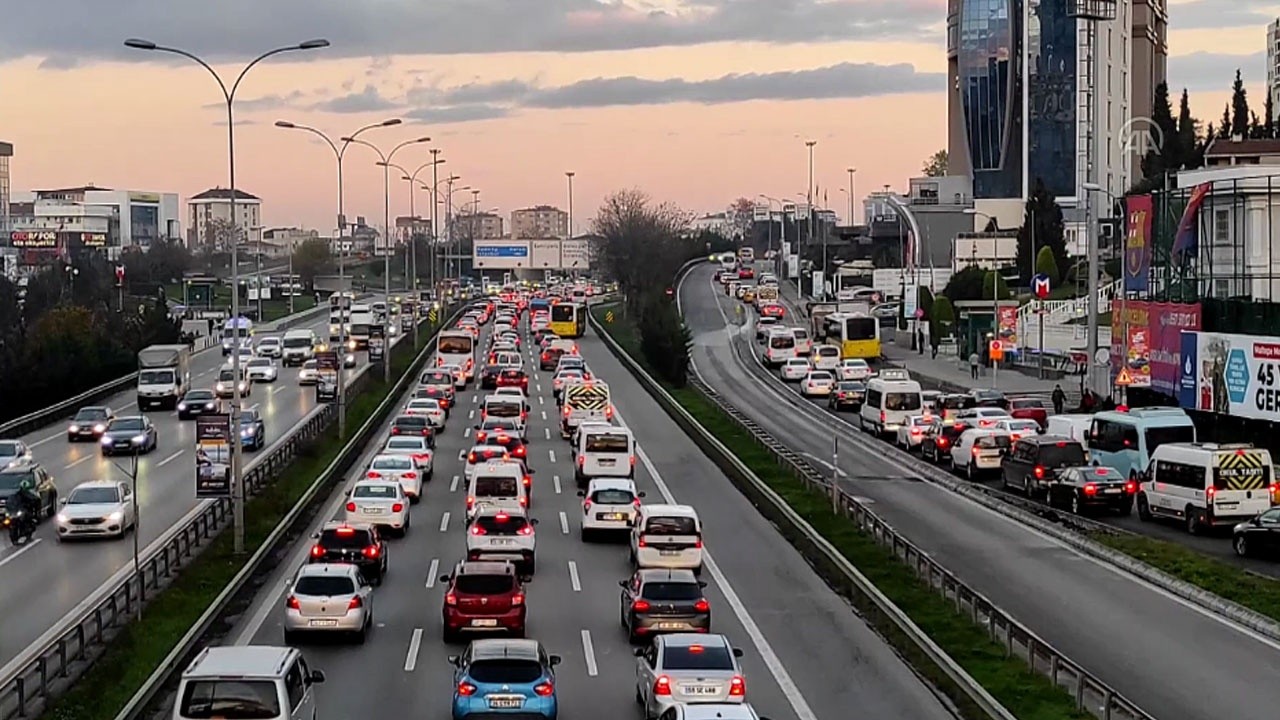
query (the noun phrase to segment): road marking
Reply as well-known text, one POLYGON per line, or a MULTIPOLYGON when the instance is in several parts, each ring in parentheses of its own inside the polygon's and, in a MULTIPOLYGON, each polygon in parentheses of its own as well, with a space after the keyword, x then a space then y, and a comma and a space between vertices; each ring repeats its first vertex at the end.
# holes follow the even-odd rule
POLYGON ((542 391, 542 389, 540 383, 538 383, 536 384, 537 392, 541 393, 542 391))
POLYGON ((574 592, 581 592, 581 588, 580 579, 576 562, 571 559, 568 564, 571 586, 574 592))
POLYGON ((420 649, 423 632, 422 628, 415 628, 412 634, 404 667, 404 672, 411 672, 415 670, 418 656, 420 649))
POLYGON ((123 405, 118 406, 118 409, 125 409, 136 406, 136 400, 130 402, 123 405))
POLYGON ((477 394, 472 396, 472 403, 474 404, 478 404, 479 400, 479 395, 477 394))
POLYGON ((583 629, 581 635, 585 661, 588 675, 594 677, 598 675, 598 669, 595 656, 593 644, 589 630, 583 629))
POLYGON ((556 455, 554 449, 549 449, 549 459, 551 463, 556 463, 556 455))
POLYGON ((26 552, 31 548, 39 544, 42 540, 38 538, 30 540, 14 553, 0 560, 0 567, 2 567, 13 560, 26 552))
POLYGON ((547 416, 546 411, 541 411, 541 419, 545 421, 548 419, 547 416))
POLYGON ((82 464, 96 457, 92 454, 88 454, 83 457, 71 463, 64 467, 64 471, 69 470, 82 464))
POLYGON ((458 455, 458 461, 465 461, 467 457, 467 451, 464 449, 460 449, 458 455))
POLYGON ((272 389, 271 394, 274 395, 279 393, 289 388, 286 386, 280 386, 272 389))
POLYGON ((472 428, 471 427, 467 427, 464 431, 464 438, 469 438, 471 433, 472 428))
POLYGON ((456 492, 459 484, 460 477, 457 475, 452 476, 449 490, 452 492, 456 492))
POLYGON ((829 471, 834 469, 840 478, 847 478, 850 476, 843 470, 833 466, 832 463, 817 456, 810 453, 801 453, 806 457, 820 464, 829 471))
POLYGON ((544 428, 544 435, 546 440, 550 440, 551 439, 550 432, 549 428, 544 428))
POLYGON ((559 511, 559 517, 562 534, 569 535, 569 527, 567 515, 564 511, 559 511))
POLYGON ((439 529, 442 533, 447 531, 450 519, 450 512, 445 512, 443 513, 439 529))
POLYGON ((469 413, 469 419, 474 419, 475 415, 475 411, 473 408, 469 413))
POLYGON ((179 450, 157 463, 157 467, 163 466, 182 455, 184 451, 179 450))
POLYGON ((540 405, 545 404, 545 398, 539 394, 538 399, 540 405))
POLYGON ((439 568, 439 559, 435 558, 430 563, 425 583, 425 588, 431 588, 435 585, 439 568))
POLYGON ((64 437, 64 433, 59 432, 42 439, 32 442, 27 446, 34 448, 57 439, 64 437))
POLYGON ((556 494, 561 494, 562 492, 561 479, 559 475, 555 475, 553 478, 554 489, 556 494))

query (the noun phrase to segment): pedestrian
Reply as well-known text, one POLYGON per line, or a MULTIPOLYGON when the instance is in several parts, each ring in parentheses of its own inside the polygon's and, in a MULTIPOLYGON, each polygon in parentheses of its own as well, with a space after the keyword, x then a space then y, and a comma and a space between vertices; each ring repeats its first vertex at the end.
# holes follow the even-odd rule
POLYGON ((971 372, 971 378, 975 380, 979 378, 979 367, 981 359, 976 350, 970 354, 969 361, 971 372))
POLYGON ((1066 397, 1065 393, 1060 384, 1056 384, 1051 397, 1055 414, 1062 414, 1064 411, 1066 397))
POLYGON ((207 335, 212 336, 214 328, 214 322, 213 318, 207 318, 207 335))
POLYGON ((917 338, 918 354, 923 355, 925 351, 925 341, 924 334, 922 329, 917 329, 917 338))

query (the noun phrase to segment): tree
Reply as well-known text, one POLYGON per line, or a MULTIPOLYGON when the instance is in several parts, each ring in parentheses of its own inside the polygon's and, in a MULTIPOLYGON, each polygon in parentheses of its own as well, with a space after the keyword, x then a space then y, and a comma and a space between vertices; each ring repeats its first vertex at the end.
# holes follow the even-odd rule
POLYGON ((922 172, 925 176, 934 177, 946 176, 949 171, 949 154, 948 149, 944 148, 932 154, 924 163, 922 168, 922 172))
POLYGON ((669 285, 676 270, 686 261, 705 252, 705 246, 694 241, 687 233, 689 216, 671 204, 655 204, 647 194, 635 189, 616 192, 606 198, 592 221, 593 232, 600 237, 600 261, 605 274, 616 279, 632 316, 639 316, 644 291, 663 292, 669 285))
POLYGON ((1028 284, 1035 271, 1035 260, 1038 249, 1043 247, 1051 250, 1057 268, 1066 267, 1068 262, 1065 241, 1065 227, 1062 210, 1041 179, 1037 179, 1025 209, 1023 223, 1018 232, 1017 245, 1017 266, 1020 279, 1028 284))
POLYGON ((934 300, 932 311, 929 316, 930 330, 929 330, 931 342, 936 348, 943 338, 949 336, 953 333, 955 320, 954 309, 950 300, 946 295, 940 295, 934 300))
POLYGON ((982 299, 983 293, 983 284, 987 271, 975 265, 969 265, 958 272, 954 273, 949 280, 943 291, 943 296, 949 299, 950 303, 982 299))
POLYGON ((1044 275, 1048 277, 1052 286, 1056 286, 1060 278, 1058 266, 1052 250, 1047 246, 1041 247, 1036 257, 1035 273, 1044 275))
POLYGON ((740 197, 735 200, 730 209, 730 226, 735 237, 745 244, 750 240, 750 236, 754 221, 755 202, 749 198, 740 197))
POLYGON ((1237 68, 1232 88, 1232 95, 1230 103, 1230 136, 1250 137, 1250 112, 1247 99, 1247 91, 1244 86, 1241 75, 1241 71, 1237 68))
POLYGON ((1001 300, 1010 299, 1012 294, 1003 276, 994 270, 987 271, 983 280, 982 299, 987 300, 997 299, 1001 300), (998 293, 998 297, 993 299, 993 291, 998 293))
POLYGON ((921 310, 923 314, 920 319, 930 319, 935 301, 934 295, 932 291, 928 286, 920 285, 917 289, 917 307, 921 310))
POLYGON ((1232 125, 1231 106, 1228 102, 1224 107, 1221 123, 1218 133, 1219 139, 1230 139, 1232 132, 1232 125))
POLYGON ((1275 117, 1274 113, 1275 111, 1271 92, 1267 92, 1265 96, 1264 111, 1264 115, 1262 127, 1262 137, 1268 139, 1274 139, 1276 135, 1275 117))
POLYGON ((663 293, 650 291, 645 294, 638 323, 642 350, 647 362, 662 378, 675 387, 684 387, 687 383, 690 360, 690 350, 693 344, 692 334, 684 323, 674 302, 663 293))
POLYGON ((1197 122, 1191 114, 1188 91, 1184 88, 1181 94, 1177 124, 1177 131, 1180 156, 1178 169, 1192 169, 1192 164, 1196 148, 1199 142, 1197 130, 1197 122))
POLYGON ((230 250, 237 232, 237 228, 232 222, 219 218, 214 218, 207 221, 204 228, 204 236, 200 239, 203 249, 207 252, 211 253, 230 250))
POLYGON ((1176 121, 1172 113, 1167 83, 1161 82, 1156 86, 1151 120, 1158 130, 1160 144, 1150 152, 1155 156, 1143 159, 1149 161, 1150 167, 1144 169, 1144 174, 1148 176, 1160 175, 1167 171, 1179 169, 1181 161, 1181 144, 1176 121))
POLYGON ((299 276, 303 286, 310 290, 314 287, 315 276, 325 274, 333 268, 333 258, 331 253, 329 240, 320 238, 309 238, 296 246, 292 258, 293 270, 299 276))

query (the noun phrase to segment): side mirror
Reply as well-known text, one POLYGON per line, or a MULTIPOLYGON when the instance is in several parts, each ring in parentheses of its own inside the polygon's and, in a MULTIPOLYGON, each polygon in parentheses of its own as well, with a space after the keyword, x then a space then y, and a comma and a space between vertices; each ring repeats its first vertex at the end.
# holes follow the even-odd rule
POLYGON ((646 497, 646 493, 643 491, 641 491, 637 493, 637 497, 642 498, 642 499, 646 497))
POLYGON ((528 469, 527 472, 529 475, 533 475, 537 474, 535 469, 528 469))
POLYGON ((312 683, 319 684, 326 682, 326 677, 323 671, 319 670, 313 670, 311 673, 309 678, 312 683))
POLYGON ((561 656, 553 654, 549 658, 549 665, 553 667, 559 665, 562 660, 561 656))
POLYGON ((733 648, 733 654, 735 658, 743 658, 744 654, 743 650, 739 648, 733 648))
POLYGON ((584 490, 580 490, 576 493, 578 497, 586 497, 586 491, 584 490))
POLYGON ((530 524, 535 526, 539 524, 539 523, 538 519, 534 518, 529 520, 530 524))
POLYGON ((460 661, 460 656, 456 655, 451 655, 447 658, 449 663, 455 666, 458 666, 460 661))
POLYGON ((319 539, 321 535, 318 531, 317 533, 313 533, 311 536, 312 539, 319 539))
POLYGON ((698 581, 698 584, 700 588, 706 588, 709 584, 705 581, 698 581))
POLYGON ((628 585, 628 581, 626 580, 619 580, 618 583, 619 586, 625 589, 628 585))
POLYGON ((64 506, 67 504, 68 500, 66 497, 62 497, 59 502, 60 506, 64 506))
POLYGON ((641 657, 646 653, 646 648, 642 647, 638 647, 633 650, 633 655, 637 657, 641 657))
POLYGON ((441 575, 438 580, 442 583, 448 583, 450 580, 450 576, 446 574, 447 575, 441 575))

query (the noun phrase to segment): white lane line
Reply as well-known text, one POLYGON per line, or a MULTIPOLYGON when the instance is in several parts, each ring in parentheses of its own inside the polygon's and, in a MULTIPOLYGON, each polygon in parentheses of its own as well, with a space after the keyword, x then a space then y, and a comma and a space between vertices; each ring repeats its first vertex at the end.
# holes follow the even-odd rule
POLYGON ((163 466, 182 455, 184 451, 180 450, 168 456, 162 460, 157 464, 157 468, 163 466))
POLYGON ((471 433, 472 427, 468 427, 464 429, 464 436, 465 438, 469 438, 471 433))
POLYGON ((417 659, 420 649, 423 632, 422 628, 415 628, 412 634, 404 666, 404 672, 412 672, 416 669, 417 659))
POLYGON ((430 563, 425 582, 425 588, 431 588, 435 585, 439 568, 439 558, 434 558, 430 563))
POLYGON ((598 675, 598 670, 591 635, 589 630, 583 629, 581 635, 585 661, 588 675, 594 677, 598 675))
POLYGON ((542 395, 538 396, 538 400, 540 405, 545 404, 545 399, 542 395))
POLYGON ((443 533, 447 531, 450 519, 450 512, 444 512, 440 524, 439 531, 443 533))
POLYGON ((550 440, 551 439, 550 432, 549 428, 544 428, 544 435, 546 440, 550 440))
POLYGON ((130 402, 123 405, 117 406, 117 409, 127 409, 131 407, 136 407, 136 400, 130 402))
POLYGON ((88 454, 83 457, 71 463, 64 467, 64 471, 69 470, 78 466, 90 460, 94 459, 95 455, 91 454, 88 454))
POLYGON ((469 419, 474 419, 475 415, 475 411, 473 408, 469 413, 469 419))
POLYGON ((453 475, 451 481, 449 488, 450 492, 456 492, 458 487, 460 478, 458 475, 453 475))
POLYGON ((39 544, 42 540, 38 538, 27 542, 18 550, 12 554, 0 560, 0 567, 2 567, 13 560, 26 552, 31 548, 39 544))
POLYGON ((541 411, 541 419, 545 421, 548 419, 547 416, 546 411, 541 411))
POLYGON ((472 396, 472 403, 474 404, 478 404, 479 400, 479 395, 478 394, 472 396))
POLYGON ((556 463, 556 455, 554 449, 549 449, 548 454, 549 452, 549 459, 551 463, 556 463))
POLYGON ((280 386, 272 389, 271 394, 274 395, 279 393, 288 389, 288 386, 280 386))
POLYGON ((556 494, 561 494, 562 492, 561 479, 559 475, 555 475, 553 478, 554 489, 556 494))
POLYGON ((580 579, 576 562, 571 559, 568 564, 571 585, 573 592, 581 592, 581 586, 580 579))
POLYGON ((536 384, 537 392, 541 393, 542 392, 542 388, 539 382, 536 384))
POLYGON ((57 439, 64 437, 64 433, 60 432, 30 443, 27 446, 34 448, 57 439))
MULTIPOLYGON (((789 702, 798 720, 818 720, 816 716, 775 651, 707 550, 703 550, 704 565, 722 592, 727 602, 755 646, 760 657, 777 683, 782 694, 789 702)), ((635 451, 667 504, 676 504, 676 499, 645 451, 637 443, 635 451)), ((628 424, 615 407, 615 416, 622 427, 628 427, 628 424)))
POLYGON ((559 511, 559 517, 562 534, 569 535, 569 527, 567 515, 564 511, 559 511))
POLYGON ((460 449, 458 453, 458 461, 465 461, 467 456, 467 451, 464 449, 460 449))

